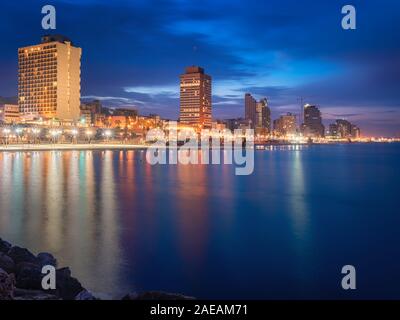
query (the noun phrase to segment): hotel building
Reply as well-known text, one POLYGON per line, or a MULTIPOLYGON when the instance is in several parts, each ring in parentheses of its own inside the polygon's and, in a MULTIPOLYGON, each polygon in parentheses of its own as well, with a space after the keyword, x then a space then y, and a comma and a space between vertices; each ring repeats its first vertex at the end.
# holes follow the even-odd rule
POLYGON ((211 129, 212 124, 211 77, 205 73, 203 68, 196 66, 186 67, 186 72, 180 76, 180 123, 184 125, 192 126, 198 129, 206 128, 211 129))
POLYGON ((80 86, 81 48, 74 47, 71 41, 67 37, 56 35, 42 37, 41 44, 19 48, 18 53, 19 72, 18 75, 18 102, 21 115, 24 119, 33 119, 37 118, 50 119, 57 119, 63 121, 77 121, 80 116, 80 86))

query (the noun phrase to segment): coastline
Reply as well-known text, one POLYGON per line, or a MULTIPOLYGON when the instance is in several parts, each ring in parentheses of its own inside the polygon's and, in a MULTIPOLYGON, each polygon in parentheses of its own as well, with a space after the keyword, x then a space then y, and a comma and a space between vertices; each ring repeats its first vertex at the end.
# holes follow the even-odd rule
MULTIPOLYGON (((151 145, 135 144, 102 143, 98 144, 16 144, 4 146, 5 145, 0 145, 0 152, 14 152, 37 151, 75 151, 108 150, 144 150, 152 147, 151 145)), ((322 145, 341 145, 345 144, 347 145, 366 144, 389 143, 396 143, 400 141, 384 142, 371 141, 367 142, 347 142, 340 141, 336 142, 316 143, 306 144, 308 143, 254 143, 256 149, 261 150, 263 149, 258 147, 288 146, 299 146, 322 145)), ((168 146, 164 148, 168 150, 168 146)), ((162 146, 156 148, 162 148, 162 146)))
MULTIPOLYGON (((27 249, 12 245, 8 242, 0 239, 0 300, 102 300, 83 287, 79 280, 73 277, 71 270, 67 267, 58 268, 57 263, 57 259, 51 254, 46 252, 42 252, 35 255, 27 249), (42 274, 42 268, 49 265, 55 268, 56 290, 46 290, 42 289, 42 280, 45 274, 42 274)), ((129 293, 116 300, 193 300, 194 298, 180 294, 168 293, 160 291, 149 291, 140 293, 129 293)))
POLYGON ((30 151, 65 151, 104 150, 130 150, 145 149, 149 147, 145 145, 127 144, 20 144, 14 144, 16 145, 0 146, 0 152, 30 151))

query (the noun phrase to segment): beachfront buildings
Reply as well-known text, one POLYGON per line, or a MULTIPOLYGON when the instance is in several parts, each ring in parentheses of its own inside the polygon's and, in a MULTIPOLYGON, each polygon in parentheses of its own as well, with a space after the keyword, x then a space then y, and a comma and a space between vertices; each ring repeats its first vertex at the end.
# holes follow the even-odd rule
POLYGON ((12 104, 0 104, 0 123, 10 124, 14 124, 19 122, 20 120, 20 116, 19 109, 18 105, 12 104))
POLYGON ((274 134, 277 136, 292 136, 296 134, 297 132, 296 116, 295 115, 291 113, 287 113, 286 115, 281 115, 278 119, 274 120, 274 134))
POLYGON ((81 74, 81 48, 75 47, 69 39, 63 36, 57 35, 43 36, 40 44, 19 48, 18 53, 18 103, 21 115, 25 119, 57 119, 63 121, 77 121, 80 117, 80 92, 81 86, 80 82, 81 74))
POLYGON ((265 98, 256 103, 256 119, 254 126, 256 134, 262 134, 267 135, 271 133, 271 112, 266 98, 265 98))
POLYGON ((203 68, 196 66, 190 66, 192 67, 187 67, 185 73, 180 76, 180 116, 179 120, 181 124, 193 127, 196 129, 211 128, 212 124, 212 118, 211 77, 205 73, 203 68))
POLYGON ((359 138, 360 136, 360 130, 358 126, 344 119, 337 119, 336 122, 329 125, 329 129, 326 135, 332 138, 359 138))
POLYGON ((249 93, 245 93, 245 119, 249 122, 252 129, 255 129, 256 133, 261 134, 271 134, 271 111, 268 105, 268 102, 266 98, 264 98, 257 102, 257 100, 249 93))

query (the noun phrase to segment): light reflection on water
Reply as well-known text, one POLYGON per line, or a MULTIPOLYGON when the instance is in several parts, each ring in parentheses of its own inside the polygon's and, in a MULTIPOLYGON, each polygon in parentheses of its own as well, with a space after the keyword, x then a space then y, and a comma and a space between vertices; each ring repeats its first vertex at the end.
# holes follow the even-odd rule
MULTIPOLYGON (((250 176, 235 177, 232 165, 167 165, 151 166, 145 160, 145 153, 141 151, 76 151, 58 152, 0 153, 0 237, 35 251, 48 251, 58 256, 60 266, 70 266, 74 274, 88 288, 95 292, 119 295, 136 290, 161 290, 184 293, 202 298, 343 298, 343 294, 338 288, 338 271, 340 266, 350 262, 362 264, 364 275, 369 276, 371 287, 365 285, 358 297, 375 297, 372 285, 380 279, 373 271, 376 266, 373 262, 364 267, 372 254, 378 262, 388 260, 387 252, 398 254, 398 231, 393 229, 400 221, 396 208, 396 196, 387 186, 397 184, 400 175, 394 171, 400 153, 398 146, 318 146, 314 147, 272 147, 264 151, 256 151, 255 173, 250 176), (385 212, 385 219, 375 211, 377 207, 385 212), (368 246, 368 255, 364 253, 363 245, 368 246), (387 237, 397 241, 387 242, 387 237)), ((399 277, 389 271, 384 274, 392 280, 387 286, 381 286, 381 293, 387 297, 398 297, 393 288, 400 283, 399 277)), ((398 268, 400 254, 390 261, 398 268)))

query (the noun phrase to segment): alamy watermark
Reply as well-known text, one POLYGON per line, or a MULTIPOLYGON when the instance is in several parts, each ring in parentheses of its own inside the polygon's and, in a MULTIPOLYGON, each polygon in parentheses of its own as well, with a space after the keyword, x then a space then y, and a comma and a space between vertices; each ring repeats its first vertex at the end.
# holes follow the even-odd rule
POLYGON ((167 128, 167 134, 164 130, 157 128, 149 130, 146 136, 146 142, 151 144, 147 150, 146 157, 147 162, 152 165, 161 164, 178 164, 186 165, 190 164, 194 165, 199 164, 221 164, 236 165, 235 172, 236 175, 249 175, 253 173, 254 169, 254 130, 250 129, 243 130, 239 129, 232 131, 228 129, 221 130, 205 129, 198 132, 191 128, 178 129, 177 122, 171 120, 167 128))

